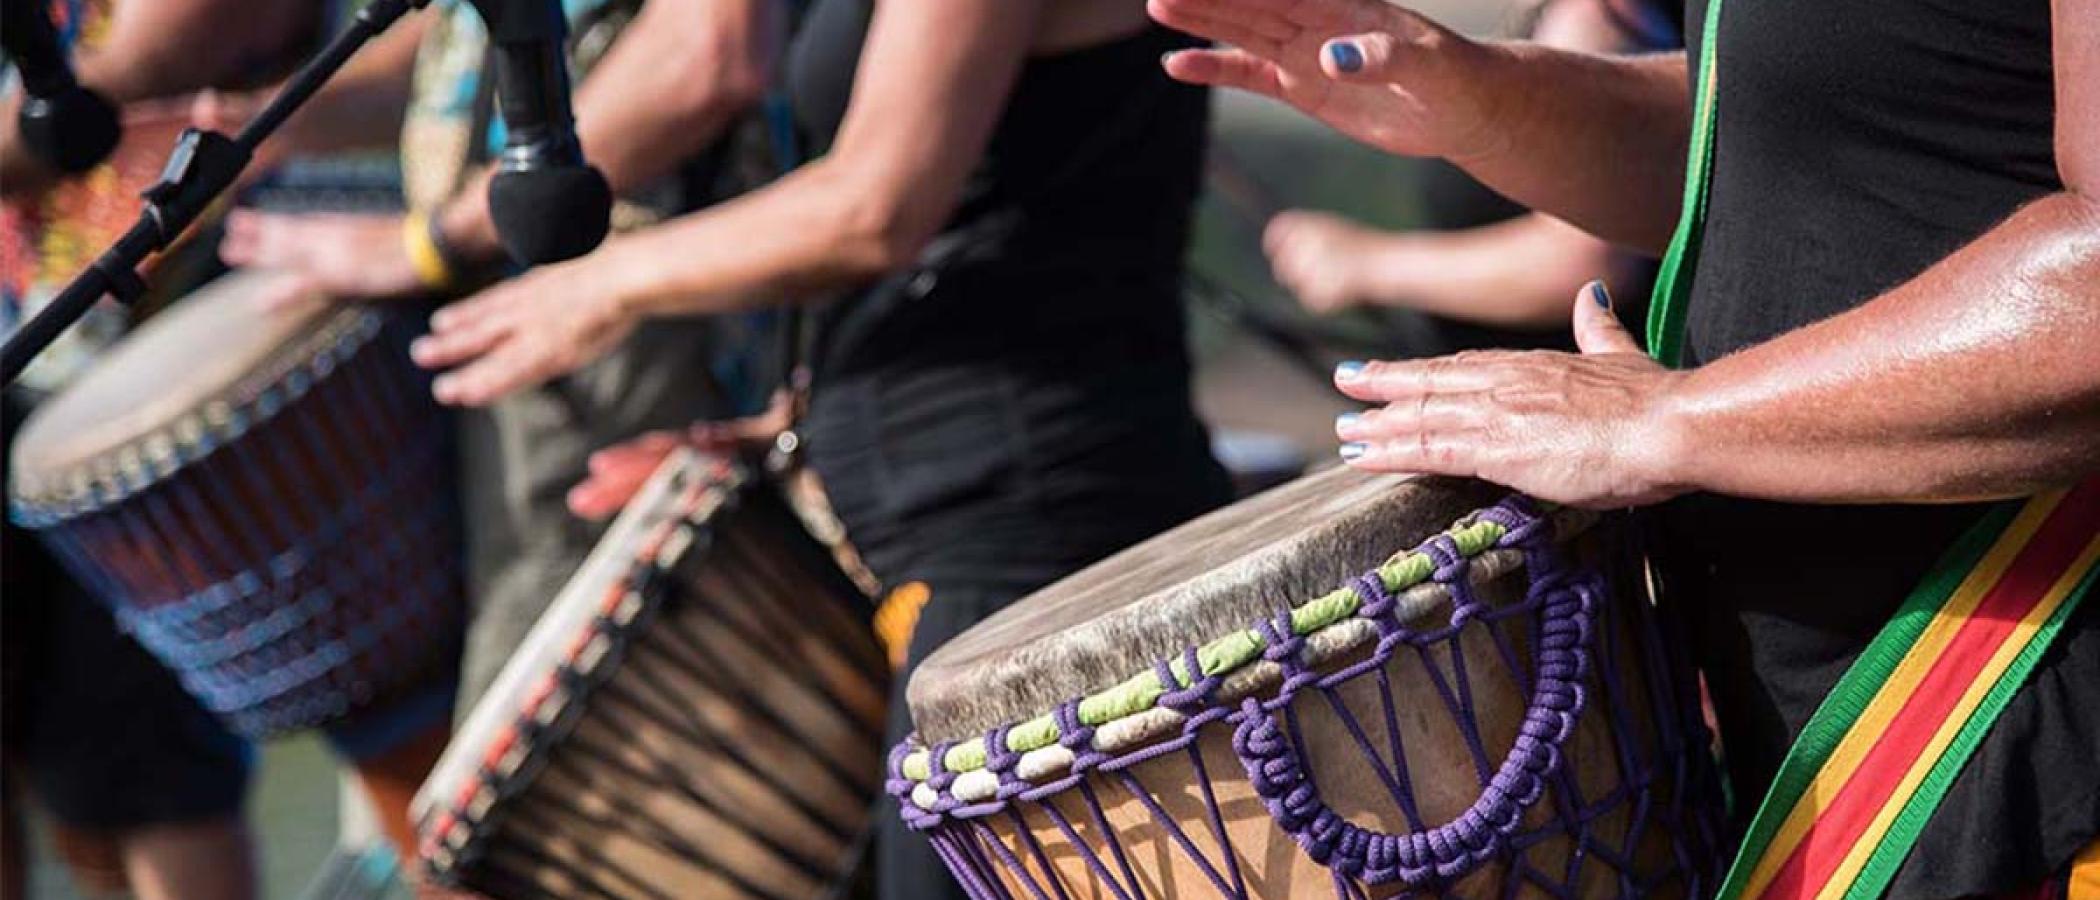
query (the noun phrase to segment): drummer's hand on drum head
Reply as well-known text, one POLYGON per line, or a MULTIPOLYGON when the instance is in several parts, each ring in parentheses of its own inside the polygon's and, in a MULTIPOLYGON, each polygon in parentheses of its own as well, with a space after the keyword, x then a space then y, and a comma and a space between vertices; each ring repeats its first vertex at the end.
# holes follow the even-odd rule
POLYGON ((443 308, 431 317, 431 334, 417 340, 410 349, 415 362, 427 369, 452 369, 436 378, 432 391, 440 403, 482 407, 514 392, 572 372, 600 358, 633 331, 638 319, 621 305, 588 256, 565 263, 543 266, 443 308))
POLYGON ((230 266, 289 270, 302 276, 300 290, 289 292, 281 301, 316 293, 338 299, 376 299, 402 297, 424 292, 422 285, 404 247, 402 217, 397 215, 335 214, 286 215, 239 209, 228 216, 219 255, 230 266))
POLYGON ((1573 325, 1581 353, 1487 351, 1409 362, 1344 363, 1336 370, 1335 383, 1346 396, 1383 405, 1338 418, 1336 429, 1345 462, 1360 469, 1479 477, 1545 499, 1579 506, 1605 508, 1652 504, 1688 490, 1673 477, 1679 439, 1674 411, 1676 388, 1685 376, 1651 360, 1610 311, 1610 297, 1601 282, 1593 282, 1578 294, 1573 325))
POLYGON ((1487 151, 1491 132, 1488 105, 1478 89, 1476 72, 1496 51, 1490 46, 1473 42, 1415 13, 1379 0, 1148 0, 1148 13, 1160 23, 1231 46, 1170 52, 1162 62, 1169 75, 1184 82, 1241 89, 1278 99, 1362 142, 1396 154, 1464 159, 1487 151))
POLYGON ((619 512, 670 454, 683 445, 705 454, 733 456, 764 450, 790 425, 792 399, 783 391, 775 396, 769 409, 760 415, 732 420, 694 423, 686 432, 654 431, 628 441, 599 450, 589 457, 586 479, 572 488, 567 496, 567 505, 574 515, 595 521, 619 512))
POLYGON ((669 455, 687 443, 686 436, 674 431, 665 430, 650 432, 628 441, 598 450, 588 458, 586 479, 573 487, 566 496, 567 506, 574 515, 591 520, 602 520, 620 511, 669 455))

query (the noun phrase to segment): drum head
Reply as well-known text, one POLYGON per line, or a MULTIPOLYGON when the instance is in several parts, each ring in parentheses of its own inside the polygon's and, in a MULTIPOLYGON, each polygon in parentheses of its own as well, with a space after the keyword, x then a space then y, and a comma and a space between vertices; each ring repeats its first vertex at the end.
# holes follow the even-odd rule
POLYGON ((1501 497, 1507 490, 1470 480, 1375 475, 1339 467, 1260 494, 1134 546, 1011 606, 938 649, 917 669, 906 694, 922 744, 977 738, 994 727, 1041 715, 1065 701, 1108 688, 1162 660, 1247 626, 1261 617, 1323 595, 1501 497))
POLYGON ((140 446, 217 400, 239 401, 260 392, 281 376, 286 366, 306 361, 316 349, 306 337, 326 334, 332 325, 362 313, 307 297, 266 310, 261 299, 283 294, 293 276, 285 272, 243 271, 224 276, 155 317, 110 350, 92 369, 39 408, 16 436, 13 448, 14 497, 33 500, 68 488, 88 471, 101 468, 112 455, 140 446))

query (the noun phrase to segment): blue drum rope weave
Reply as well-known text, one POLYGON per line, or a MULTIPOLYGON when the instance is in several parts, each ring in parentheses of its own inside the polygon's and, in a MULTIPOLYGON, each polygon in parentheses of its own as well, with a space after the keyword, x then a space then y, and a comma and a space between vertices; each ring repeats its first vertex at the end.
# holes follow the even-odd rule
POLYGON ((327 724, 344 750, 381 749, 391 736, 344 720, 381 701, 420 706, 448 703, 450 668, 462 619, 458 510, 450 498, 452 447, 443 413, 428 397, 427 378, 405 362, 411 325, 402 314, 354 310, 331 316, 273 369, 250 374, 226 394, 118 454, 93 461, 51 489, 16 496, 13 513, 26 527, 37 528, 69 568, 115 609, 119 622, 175 671, 186 687, 241 734, 257 738, 327 724))
POLYGON ((1507 884, 1574 896, 1573 872, 1537 871, 1519 857, 1525 849, 1557 838, 1575 842, 1574 860, 1598 862, 1616 874, 1615 895, 1640 897, 1655 891, 1696 897, 1711 892, 1722 837, 1710 798, 1711 771, 1696 701, 1667 677, 1630 687, 1614 662, 1631 653, 1652 673, 1671 666, 1643 604, 1608 605, 1605 579, 1597 570, 1572 566, 1552 542, 1553 522, 1514 496, 1353 581, 1347 589, 1260 620, 1248 631, 1185 652, 1108 692, 1060 704, 1046 720, 1000 726, 979 740, 922 748, 909 741, 892 751, 889 791, 975 899, 1074 897, 1052 860, 1077 855, 1096 895, 1128 900, 1147 896, 1138 857, 1111 823, 1102 788, 1116 786, 1144 810, 1148 860, 1167 844, 1221 897, 1263 897, 1241 861, 1262 855, 1235 847, 1219 798, 1221 781, 1243 774, 1277 828, 1331 875, 1334 897, 1439 894, 1492 861, 1514 866, 1507 884), (1428 821, 1410 774, 1397 710, 1415 713, 1428 698, 1414 695, 1397 705, 1385 667, 1408 654, 1420 657, 1440 704, 1459 732, 1480 791, 1472 805, 1446 824, 1428 821), (1323 802, 1294 705, 1302 701, 1330 709, 1409 826, 1408 834, 1385 834, 1353 823, 1323 802), (1491 757, 1475 713, 1474 679, 1458 639, 1486 630, 1494 657, 1524 692, 1525 711, 1511 747, 1499 762, 1491 757), (1583 716, 1604 717, 1617 749, 1618 784, 1588 797, 1566 764, 1568 741, 1583 716), (1521 552, 1530 581, 1522 600, 1496 606, 1477 597, 1471 576, 1477 556, 1495 550, 1521 552), (1334 671, 1318 672, 1306 657, 1311 634, 1353 620, 1375 628, 1375 645, 1334 671), (1166 758, 1187 764, 1203 815, 1171 815, 1159 794, 1186 793, 1188 785, 1146 786, 1135 767, 1166 758), (1452 600, 1448 622, 1409 624, 1396 609, 1396 594, 1429 581, 1442 586, 1452 600), (1132 746, 1101 749, 1101 730, 1117 719, 1160 711, 1180 720, 1132 746), (1636 875, 1634 838, 1655 824, 1666 824, 1669 856, 1645 884, 1636 875), (1281 670, 1275 689, 1230 700, 1221 689, 1242 669, 1261 661, 1281 670), (1216 728, 1230 729, 1230 750, 1243 772, 1215 772, 1195 743, 1216 728), (1376 710, 1346 706, 1336 689, 1351 682, 1378 685, 1376 710), (1652 742, 1635 740, 1627 709, 1637 703, 1656 709, 1652 742), (1631 647, 1607 621, 1622 610, 1633 614, 1631 647), (1623 833, 1608 834, 1603 819, 1624 815, 1623 833), (1528 639, 1529 659, 1506 633, 1514 628, 1528 639), (1381 719, 1383 741, 1365 727, 1367 715, 1381 719))

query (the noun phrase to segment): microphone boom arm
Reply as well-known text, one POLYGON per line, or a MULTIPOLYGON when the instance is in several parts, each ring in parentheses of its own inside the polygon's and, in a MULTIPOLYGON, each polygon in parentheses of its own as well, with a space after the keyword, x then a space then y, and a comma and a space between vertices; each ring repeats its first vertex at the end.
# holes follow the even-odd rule
POLYGON ((260 112, 231 139, 216 132, 186 129, 176 145, 158 181, 144 193, 146 203, 137 222, 44 308, 7 339, 0 351, 0 386, 12 385, 31 361, 106 294, 129 305, 146 290, 137 268, 148 256, 168 248, 236 180, 251 161, 256 147, 272 134, 365 44, 413 9, 421 9, 429 0, 371 0, 319 53, 302 65, 260 112))

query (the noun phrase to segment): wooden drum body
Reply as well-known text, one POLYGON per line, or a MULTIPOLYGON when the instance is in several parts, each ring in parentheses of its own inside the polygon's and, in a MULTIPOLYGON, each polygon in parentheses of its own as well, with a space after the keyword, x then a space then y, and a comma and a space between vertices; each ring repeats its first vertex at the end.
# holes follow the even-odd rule
POLYGON ((825 897, 844 875, 878 789, 889 670, 869 625, 871 605, 770 484, 739 466, 682 452, 668 460, 607 533, 473 712, 415 802, 424 862, 438 880, 498 897, 825 897))
POLYGON ((1652 611, 1610 533, 1585 513, 1542 514, 1479 483, 1375 476, 1335 469, 1268 492, 1130 549, 1009 608, 931 655, 908 689, 918 735, 892 752, 891 792, 975 898, 1519 896, 1704 896, 1718 865, 1718 794, 1695 688, 1659 638, 1652 611))
POLYGON ((74 384, 38 408, 14 442, 13 515, 44 538, 77 577, 114 608, 119 621, 236 731, 253 738, 324 725, 351 756, 382 751, 407 728, 442 720, 449 705, 463 616, 459 522, 448 421, 428 394, 428 379, 406 357, 412 316, 371 308, 326 306, 317 301, 264 311, 255 298, 282 290, 281 273, 242 273, 224 277, 133 333, 74 384))

